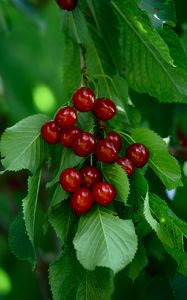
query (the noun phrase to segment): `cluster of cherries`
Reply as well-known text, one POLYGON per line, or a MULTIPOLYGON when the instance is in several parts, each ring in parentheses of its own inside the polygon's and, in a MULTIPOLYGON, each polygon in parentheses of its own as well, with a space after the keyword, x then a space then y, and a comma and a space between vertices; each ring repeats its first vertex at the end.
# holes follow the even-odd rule
MULTIPOLYGON (((73 106, 66 106, 58 110, 55 116, 54 120, 49 121, 42 126, 41 130, 41 134, 45 141, 50 144, 60 143, 65 147, 71 148, 76 155, 84 157, 94 154, 96 161, 100 161, 106 163, 118 163, 130 177, 133 173, 135 167, 141 168, 146 164, 149 158, 149 153, 147 149, 143 144, 135 143, 128 146, 125 156, 120 157, 118 155, 122 147, 122 141, 120 135, 113 131, 108 131, 104 137, 106 126, 104 126, 105 122, 113 118, 116 113, 116 106, 113 101, 107 98, 101 98, 97 99, 93 91, 87 87, 82 87, 75 91, 72 97, 72 102, 73 106), (78 117, 78 112, 91 112, 95 115, 96 129, 99 128, 95 134, 81 130, 76 124, 78 117)), ((72 193, 70 200, 71 206, 75 213, 79 215, 88 211, 92 206, 95 201, 102 205, 106 205, 113 201, 116 195, 115 187, 112 184, 102 181, 102 175, 99 169, 94 166, 86 166, 79 170, 73 168, 69 168, 63 171, 60 177, 60 183, 65 191, 72 193)))

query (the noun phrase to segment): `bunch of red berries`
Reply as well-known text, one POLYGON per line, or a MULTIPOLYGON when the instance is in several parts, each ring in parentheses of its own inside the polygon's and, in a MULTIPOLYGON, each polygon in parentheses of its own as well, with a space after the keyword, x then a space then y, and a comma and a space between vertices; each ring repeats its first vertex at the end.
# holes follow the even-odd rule
POLYGON ((107 205, 114 200, 116 193, 115 189, 112 184, 102 181, 102 175, 99 169, 93 166, 88 165, 82 168, 80 171, 74 168, 69 168, 65 170, 61 173, 60 180, 61 185, 64 190, 71 193, 70 202, 71 207, 75 213, 79 216, 84 213, 90 210, 94 203, 94 201, 102 205, 107 205))
MULTIPOLYGON (((105 130, 104 122, 113 118, 116 113, 116 106, 110 99, 104 98, 96 99, 94 92, 89 87, 81 87, 72 95, 72 102, 73 106, 66 106, 60 109, 56 114, 54 119, 44 124, 41 129, 41 136, 50 144, 55 144, 59 142, 65 147, 71 148, 76 155, 84 157, 93 154, 96 161, 100 161, 106 163, 117 163, 124 169, 129 177, 133 174, 135 166, 139 168, 144 166, 147 162, 149 158, 149 153, 144 145, 136 143, 132 144, 127 148, 125 156, 119 157, 118 155, 122 147, 122 141, 120 135, 113 131, 109 131, 104 138, 105 130), (77 111, 82 112, 91 112, 95 115, 96 127, 95 134, 81 130, 76 124, 78 117, 77 111)), ((79 171, 73 168, 69 168, 63 171, 60 177, 60 181, 63 189, 68 192, 72 193, 70 202, 73 210, 79 215, 86 212, 92 207, 94 200, 102 205, 106 205, 113 201, 116 194, 115 187, 109 183, 101 181, 102 176, 100 170, 93 166, 86 166, 79 171)))

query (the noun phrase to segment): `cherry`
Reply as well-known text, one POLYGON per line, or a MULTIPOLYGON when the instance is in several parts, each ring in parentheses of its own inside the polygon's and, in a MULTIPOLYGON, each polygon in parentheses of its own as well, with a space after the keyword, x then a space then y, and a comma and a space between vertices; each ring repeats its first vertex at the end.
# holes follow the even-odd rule
POLYGON ((117 132, 111 131, 109 133, 108 131, 107 138, 108 140, 112 142, 113 142, 114 145, 118 152, 121 150, 122 145, 122 141, 119 135, 120 134, 115 133, 117 132))
POLYGON ((60 8, 65 10, 69 10, 69 11, 74 9, 77 4, 77 0, 56 0, 57 3, 60 8))
POLYGON ((81 132, 81 129, 76 126, 75 126, 62 130, 60 137, 60 142, 64 145, 62 146, 68 147, 72 147, 72 145, 76 136, 81 132))
POLYGON ((116 163, 119 165, 124 169, 128 176, 131 176, 133 174, 134 170, 134 165, 128 158, 124 157, 119 157, 116 159, 116 163))
POLYGON ((93 199, 91 191, 87 188, 84 187, 79 189, 73 194, 72 195, 70 199, 70 204, 73 211, 79 216, 84 213, 85 213, 90 210, 93 204, 93 199))
POLYGON ((67 192, 74 192, 79 189, 79 188, 81 184, 81 175, 79 171, 74 168, 68 168, 63 171, 60 176, 60 182, 63 189, 67 192))
POLYGON ((181 130, 183 129, 178 128, 176 132, 176 135, 178 140, 181 146, 182 145, 183 147, 187 147, 187 135, 181 130))
POLYGON ((107 139, 102 139, 100 140, 99 140, 96 146, 95 154, 96 154, 97 159, 101 161, 106 163, 110 163, 116 160, 118 152, 113 143, 107 139))
POLYGON ((80 172, 82 176, 82 185, 88 188, 92 189, 95 185, 97 183, 101 180, 102 176, 100 170, 93 166, 84 166, 80 171, 80 172))
POLYGON ((50 144, 54 144, 58 143, 60 135, 60 129, 53 120, 47 122, 42 126, 41 131, 41 135, 46 142, 50 144))
POLYGON ((87 112, 92 110, 94 106, 95 100, 95 95, 93 91, 90 88, 86 87, 81 87, 73 94, 72 99, 73 104, 76 109, 82 112, 87 112))
POLYGON ((144 166, 147 162, 149 158, 149 154, 148 150, 145 146, 145 145, 138 143, 134 143, 129 146, 126 151, 126 155, 132 162, 136 167, 140 168, 144 166))
POLYGON ((105 98, 101 98, 96 100, 93 110, 93 111, 96 117, 100 120, 106 121, 109 120, 114 117, 114 116, 116 112, 116 106, 112 100, 105 98))
POLYGON ((57 113, 55 117, 55 121, 57 125, 63 129, 65 129, 74 126, 77 120, 77 114, 76 110, 72 107, 68 106, 64 106, 66 107, 61 108, 57 113))
POLYGON ((88 132, 80 132, 76 137, 72 145, 72 148, 76 155, 77 154, 79 156, 83 156, 83 157, 88 155, 94 152, 95 149, 96 139, 94 135, 88 132))
POLYGON ((95 201, 102 205, 107 205, 114 200, 114 199, 116 195, 116 191, 113 185, 109 183, 105 182, 100 182, 96 184, 93 189, 93 197, 95 201))

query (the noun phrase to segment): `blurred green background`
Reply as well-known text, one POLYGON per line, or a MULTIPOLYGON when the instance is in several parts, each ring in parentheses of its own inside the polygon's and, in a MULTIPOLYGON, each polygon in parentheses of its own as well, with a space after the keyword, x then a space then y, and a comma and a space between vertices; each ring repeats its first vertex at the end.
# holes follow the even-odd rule
MULTIPOLYGON (((59 106, 69 99, 62 99, 63 83, 62 79, 63 61, 63 35, 61 31, 61 24, 60 11, 54 1, 46 0, 0 0, 0 136, 5 129, 24 117, 37 113, 46 113, 52 117, 59 106)), ((6 174, 0 177, 0 300, 17 300, 50 299, 50 293, 45 294, 43 288, 46 284, 46 278, 41 278, 38 272, 33 272, 28 262, 21 261, 12 255, 8 245, 8 230, 11 223, 15 218, 20 210, 21 201, 27 193, 27 172, 20 172, 15 174, 6 174)), ((163 137, 172 136, 171 149, 179 159, 184 170, 184 186, 177 191, 173 201, 168 198, 165 190, 156 177, 150 172, 147 176, 151 178, 151 189, 159 191, 160 196, 165 199, 179 217, 187 221, 187 176, 187 145, 181 145, 181 141, 176 135, 177 129, 181 130, 187 140, 187 109, 185 105, 161 104, 146 95, 139 95, 130 90, 131 99, 141 112, 143 124, 150 127, 163 137)), ((164 251, 160 243, 151 235, 146 241, 149 249, 148 254, 150 262, 145 274, 135 282, 134 287, 128 278, 125 282, 122 272, 118 275, 116 281, 117 290, 113 299, 174 299, 171 287, 175 290, 176 298, 181 300, 186 299, 187 291, 187 279, 175 273, 176 267, 174 262, 164 251)), ((178 21, 176 31, 180 36, 184 47, 187 53, 187 16, 185 0, 176 0, 176 13, 178 21)), ((41 240, 40 244, 49 256, 51 252, 50 245, 41 240)), ((41 211, 42 220, 46 219, 41 211)))

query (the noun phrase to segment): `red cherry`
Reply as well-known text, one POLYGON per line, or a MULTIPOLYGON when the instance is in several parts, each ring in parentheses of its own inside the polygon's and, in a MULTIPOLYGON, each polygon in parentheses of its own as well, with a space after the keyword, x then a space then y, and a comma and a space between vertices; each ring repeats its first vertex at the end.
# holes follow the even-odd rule
POLYGON ((73 211, 79 216, 84 213, 88 212, 91 208, 93 204, 93 198, 91 192, 88 188, 83 187, 83 188, 78 189, 74 194, 73 193, 70 199, 70 204, 73 211))
POLYGON ((149 158, 149 152, 145 145, 139 143, 136 143, 132 144, 127 148, 126 153, 127 157, 131 160, 134 165, 139 168, 143 167, 147 162, 149 158))
POLYGON ((55 121, 57 125, 63 129, 69 128, 74 126, 77 120, 77 114, 76 110, 72 107, 68 106, 64 106, 66 107, 61 108, 57 113, 55 117, 55 121))
POLYGON ((83 157, 88 155, 94 152, 95 149, 96 139, 94 135, 88 132, 81 132, 76 136, 75 140, 72 145, 72 148, 76 155, 77 154, 79 156, 83 156, 83 157))
POLYGON ((113 143, 119 153, 120 149, 121 150, 122 145, 122 141, 120 135, 113 131, 109 131, 111 132, 108 132, 107 137, 108 140, 112 142, 113 142, 113 143))
POLYGON ((131 176, 133 174, 134 170, 134 165, 128 158, 124 157, 119 157, 116 159, 116 163, 122 167, 124 169, 128 176, 131 176))
POLYGON ((60 8, 66 10, 73 10, 77 4, 77 0, 56 0, 57 3, 60 8))
POLYGON ((81 132, 81 129, 76 126, 75 126, 62 130, 60 137, 60 141, 63 145, 65 147, 72 147, 72 145, 76 136, 81 132))
POLYGON ((106 163, 110 163, 116 160, 118 152, 113 143, 107 139, 102 139, 97 143, 95 152, 97 159, 101 161, 106 163))
POLYGON ((94 106, 95 100, 95 95, 93 91, 89 88, 85 87, 83 87, 79 89, 73 94, 72 99, 73 104, 76 109, 82 112, 87 112, 92 110, 94 106))
POLYGON ((114 199, 116 195, 116 191, 113 185, 109 183, 105 182, 100 182, 96 184, 93 189, 93 197, 95 201, 102 205, 107 205, 114 200, 114 199))
POLYGON ((60 182, 63 189, 67 192, 74 192, 79 189, 79 188, 81 184, 81 175, 79 171, 74 168, 68 168, 63 171, 60 176, 60 182))
POLYGON ((42 126, 41 131, 41 135, 46 142, 50 144, 54 144, 58 143, 60 135, 60 129, 53 120, 47 122, 42 126))
POLYGON ((96 117, 100 120, 106 121, 111 119, 112 118, 113 118, 116 112, 116 106, 113 101, 109 100, 111 99, 103 98, 99 98, 101 99, 97 99, 97 101, 95 103, 93 111, 96 117))
POLYGON ((82 176, 82 185, 88 188, 92 189, 95 185, 97 183, 101 180, 102 176, 100 170, 93 166, 84 166, 80 171, 80 172, 82 176))

